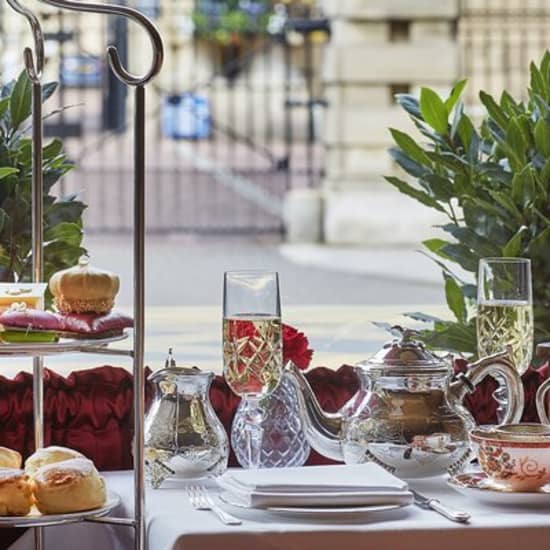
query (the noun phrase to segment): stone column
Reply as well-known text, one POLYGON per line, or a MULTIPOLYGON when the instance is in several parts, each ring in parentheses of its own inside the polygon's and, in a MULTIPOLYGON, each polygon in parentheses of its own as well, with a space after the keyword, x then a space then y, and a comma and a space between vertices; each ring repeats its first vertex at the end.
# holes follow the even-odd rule
MULTIPOLYGON (((458 54, 456 39, 459 0, 325 0, 324 7, 332 22, 332 34, 324 69, 324 80, 329 104, 325 126, 326 176, 322 188, 323 239, 328 243, 355 244, 392 244, 417 243, 429 233, 431 225, 437 220, 428 209, 401 195, 383 180, 383 176, 397 171, 387 151, 392 142, 388 127, 411 130, 413 126, 393 98, 395 93, 418 93, 420 86, 429 86, 441 92, 448 91, 457 78, 458 54)), ((298 232, 290 226, 289 237, 298 232)), ((312 195, 309 202, 319 200, 312 195)), ((287 203, 295 203, 290 196, 287 203)))

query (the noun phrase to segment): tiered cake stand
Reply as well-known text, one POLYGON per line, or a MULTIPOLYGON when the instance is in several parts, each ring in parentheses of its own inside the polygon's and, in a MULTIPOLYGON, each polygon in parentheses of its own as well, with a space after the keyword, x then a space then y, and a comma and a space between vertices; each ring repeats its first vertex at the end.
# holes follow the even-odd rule
MULTIPOLYGON (((46 549, 44 527, 84 521, 90 521, 130 527, 135 531, 135 550, 145 550, 144 445, 144 251, 145 229, 145 85, 157 75, 161 68, 163 60, 163 42, 154 24, 139 12, 128 7, 67 0, 40 0, 49 5, 68 10, 124 16, 140 24, 148 34, 153 50, 153 58, 149 71, 143 76, 133 75, 123 67, 116 48, 109 46, 107 54, 111 68, 120 81, 135 88, 134 159, 134 336, 132 349, 116 349, 109 346, 127 336, 98 340, 63 340, 58 343, 46 344, 0 344, 0 356, 33 356, 33 395, 35 448, 43 447, 44 419, 43 357, 47 355, 79 352, 127 356, 133 358, 134 404, 134 518, 120 518, 107 515, 120 502, 116 495, 110 493, 105 507, 94 511, 52 516, 0 517, 0 527, 28 526, 34 528, 36 550, 46 549)), ((15 0, 6 0, 13 9, 26 18, 30 25, 34 41, 34 52, 29 48, 24 49, 24 60, 27 73, 32 84, 32 240, 33 282, 43 282, 43 244, 42 117, 42 85, 41 80, 44 63, 44 40, 40 23, 35 14, 15 0)))

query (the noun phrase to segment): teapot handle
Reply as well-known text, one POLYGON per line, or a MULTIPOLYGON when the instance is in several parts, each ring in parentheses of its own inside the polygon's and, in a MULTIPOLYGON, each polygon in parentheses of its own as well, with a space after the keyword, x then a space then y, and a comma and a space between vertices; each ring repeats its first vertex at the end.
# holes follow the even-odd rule
POLYGON ((451 384, 451 390, 459 401, 462 401, 466 394, 472 392, 475 388, 487 375, 496 374, 503 379, 507 390, 508 398, 508 403, 502 424, 515 423, 520 422, 524 407, 524 391, 521 379, 508 352, 503 352, 482 358, 476 362, 469 365, 465 373, 459 376, 457 380, 451 384))
POLYGON ((543 383, 538 389, 536 395, 536 407, 540 422, 546 424, 550 424, 550 418, 547 412, 546 413, 545 400, 546 395, 550 390, 550 379, 546 379, 543 383))

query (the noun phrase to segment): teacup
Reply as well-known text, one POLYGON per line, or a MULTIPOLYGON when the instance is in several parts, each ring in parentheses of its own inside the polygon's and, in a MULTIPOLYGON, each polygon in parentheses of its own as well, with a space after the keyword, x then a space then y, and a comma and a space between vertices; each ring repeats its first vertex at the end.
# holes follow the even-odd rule
POLYGON ((496 484, 512 491, 523 492, 535 491, 550 482, 550 434, 546 431, 548 427, 539 424, 540 428, 534 428, 532 424, 522 427, 518 424, 501 427, 492 431, 474 430, 470 432, 471 441, 475 446, 480 465, 487 476, 496 484))
POLYGON ((497 426, 494 431, 507 434, 511 437, 522 438, 528 437, 532 439, 541 436, 550 436, 550 425, 535 423, 518 423, 516 424, 508 424, 497 426))

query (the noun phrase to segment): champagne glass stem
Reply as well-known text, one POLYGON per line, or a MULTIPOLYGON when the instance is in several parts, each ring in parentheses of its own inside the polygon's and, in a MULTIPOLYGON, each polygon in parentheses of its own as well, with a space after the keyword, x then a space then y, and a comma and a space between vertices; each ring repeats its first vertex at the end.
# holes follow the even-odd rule
POLYGON ((247 398, 247 414, 245 427, 248 459, 248 468, 256 469, 260 467, 260 460, 262 448, 264 430, 262 425, 263 413, 258 399, 254 398, 247 398))

